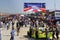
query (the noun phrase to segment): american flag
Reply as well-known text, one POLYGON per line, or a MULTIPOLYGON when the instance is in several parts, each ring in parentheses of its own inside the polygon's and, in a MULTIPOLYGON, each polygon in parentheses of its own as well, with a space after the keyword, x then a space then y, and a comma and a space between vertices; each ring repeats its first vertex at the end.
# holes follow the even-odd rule
POLYGON ((45 11, 45 3, 24 3, 24 12, 35 12, 42 11, 43 8, 45 11))

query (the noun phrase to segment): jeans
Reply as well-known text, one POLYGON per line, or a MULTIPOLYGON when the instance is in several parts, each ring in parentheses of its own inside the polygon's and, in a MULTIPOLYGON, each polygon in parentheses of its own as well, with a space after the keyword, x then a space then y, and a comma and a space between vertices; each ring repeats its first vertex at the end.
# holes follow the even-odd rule
POLYGON ((10 40, 14 40, 14 39, 13 35, 10 39, 10 40))

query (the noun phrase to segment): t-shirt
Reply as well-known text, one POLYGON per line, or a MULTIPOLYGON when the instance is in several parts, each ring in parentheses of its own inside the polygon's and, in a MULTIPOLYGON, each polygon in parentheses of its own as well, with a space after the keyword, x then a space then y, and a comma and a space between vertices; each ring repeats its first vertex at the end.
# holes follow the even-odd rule
POLYGON ((11 36, 13 36, 15 35, 15 30, 11 30, 11 34, 10 32, 11 36))

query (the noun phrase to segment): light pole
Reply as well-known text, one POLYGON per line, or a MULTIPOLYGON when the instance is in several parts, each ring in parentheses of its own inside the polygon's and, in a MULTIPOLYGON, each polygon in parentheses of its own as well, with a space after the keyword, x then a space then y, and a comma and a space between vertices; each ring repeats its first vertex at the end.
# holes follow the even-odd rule
POLYGON ((56 0, 54 0, 54 9, 56 12, 56 0))

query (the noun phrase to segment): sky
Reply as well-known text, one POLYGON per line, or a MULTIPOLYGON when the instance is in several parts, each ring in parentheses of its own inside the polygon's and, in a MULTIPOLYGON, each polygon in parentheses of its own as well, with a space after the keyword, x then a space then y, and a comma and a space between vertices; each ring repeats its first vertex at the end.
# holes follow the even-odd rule
POLYGON ((31 3, 46 3, 46 9, 53 10, 57 9, 58 11, 60 8, 60 0, 0 0, 0 12, 4 12, 13 13, 23 13, 24 5, 24 3, 28 3, 26 2, 31 3))

